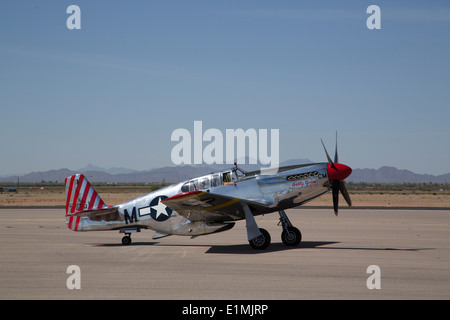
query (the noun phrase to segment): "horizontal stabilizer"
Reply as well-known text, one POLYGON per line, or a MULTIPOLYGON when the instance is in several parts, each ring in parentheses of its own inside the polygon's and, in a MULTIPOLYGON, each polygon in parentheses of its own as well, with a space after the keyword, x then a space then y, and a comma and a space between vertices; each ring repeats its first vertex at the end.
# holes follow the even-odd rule
POLYGON ((71 214, 66 215, 69 216, 73 216, 88 217, 92 220, 96 220, 104 218, 108 215, 112 213, 118 212, 118 208, 114 207, 107 207, 109 208, 91 210, 81 211, 71 214))
POLYGON ((87 217, 91 221, 116 221, 120 220, 119 211, 118 213, 118 208, 109 207, 109 208, 83 211, 72 214, 66 215, 66 221, 68 228, 74 231, 83 231, 81 220, 81 218, 87 217))

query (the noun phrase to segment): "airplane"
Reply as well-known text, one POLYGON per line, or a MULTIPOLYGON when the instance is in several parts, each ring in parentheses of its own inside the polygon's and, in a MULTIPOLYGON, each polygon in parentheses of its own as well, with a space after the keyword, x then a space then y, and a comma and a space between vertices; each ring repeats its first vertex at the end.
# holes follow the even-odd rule
POLYGON ((144 229, 150 229, 156 231, 151 239, 158 239, 172 235, 178 235, 195 237, 230 230, 237 220, 246 220, 247 239, 251 247, 257 250, 267 249, 271 242, 271 235, 264 229, 258 227, 254 217, 275 212, 279 213, 282 230, 281 239, 285 246, 298 246, 303 238, 299 229, 293 226, 285 212, 286 209, 296 207, 318 197, 331 190, 335 215, 338 215, 339 191, 351 208, 352 203, 344 182, 352 172, 352 168, 338 162, 337 135, 334 162, 330 157, 321 139, 328 162, 286 166, 278 168, 276 173, 269 174, 261 170, 249 172, 240 169, 235 163, 233 168, 191 179, 165 187, 131 200, 112 206, 106 205, 83 174, 75 174, 65 179, 66 204, 66 224, 72 231, 86 231, 117 230, 124 234, 122 245, 131 245, 131 235, 144 229))

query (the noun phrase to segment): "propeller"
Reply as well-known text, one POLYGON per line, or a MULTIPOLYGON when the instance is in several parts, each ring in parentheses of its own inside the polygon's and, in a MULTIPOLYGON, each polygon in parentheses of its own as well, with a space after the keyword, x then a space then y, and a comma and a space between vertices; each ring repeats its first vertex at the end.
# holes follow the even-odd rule
POLYGON ((328 160, 327 168, 328 176, 331 185, 334 211, 336 216, 338 215, 339 190, 350 208, 352 204, 349 194, 345 185, 344 181, 352 172, 351 168, 343 164, 338 163, 337 138, 337 131, 336 133, 336 141, 335 156, 333 163, 321 138, 321 141, 328 160))

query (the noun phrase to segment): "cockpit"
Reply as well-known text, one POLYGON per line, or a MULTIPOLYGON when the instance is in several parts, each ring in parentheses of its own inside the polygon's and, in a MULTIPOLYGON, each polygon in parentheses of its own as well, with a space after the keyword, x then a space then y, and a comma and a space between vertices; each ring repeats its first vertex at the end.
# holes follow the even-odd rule
POLYGON ((241 181, 246 172, 236 167, 230 170, 218 173, 212 173, 198 178, 192 179, 184 184, 181 188, 181 192, 200 191, 198 190, 210 192, 208 191, 212 188, 227 185, 236 185, 236 181, 237 182, 241 181))
POLYGON ((205 191, 215 187, 222 186, 224 183, 224 181, 231 181, 231 177, 230 172, 211 174, 197 178, 191 180, 185 183, 181 188, 181 192, 195 191, 200 190, 205 191))

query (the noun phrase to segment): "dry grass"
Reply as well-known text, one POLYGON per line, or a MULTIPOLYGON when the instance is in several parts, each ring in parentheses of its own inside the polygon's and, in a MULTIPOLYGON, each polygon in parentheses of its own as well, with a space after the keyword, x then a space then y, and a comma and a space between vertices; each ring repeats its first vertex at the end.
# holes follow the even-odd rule
MULTIPOLYGON (((383 192, 379 193, 371 193, 373 194, 365 193, 349 193, 354 207, 434 207, 447 207, 450 209, 450 194, 416 193, 390 193, 383 192)), ((330 192, 306 204, 312 206, 325 206, 332 205, 332 197, 330 192)), ((339 200, 340 205, 345 206, 346 204, 344 199, 341 196, 339 200)))
MULTIPOLYGON (((18 192, 5 192, 0 195, 0 207, 9 206, 15 207, 24 206, 65 206, 65 187, 57 186, 55 187, 47 187, 43 188, 39 187, 30 187, 20 188, 18 192)), ((122 186, 118 187, 108 186, 95 186, 95 190, 99 193, 104 202, 110 205, 115 205, 148 193, 152 191, 152 186, 122 186)))

